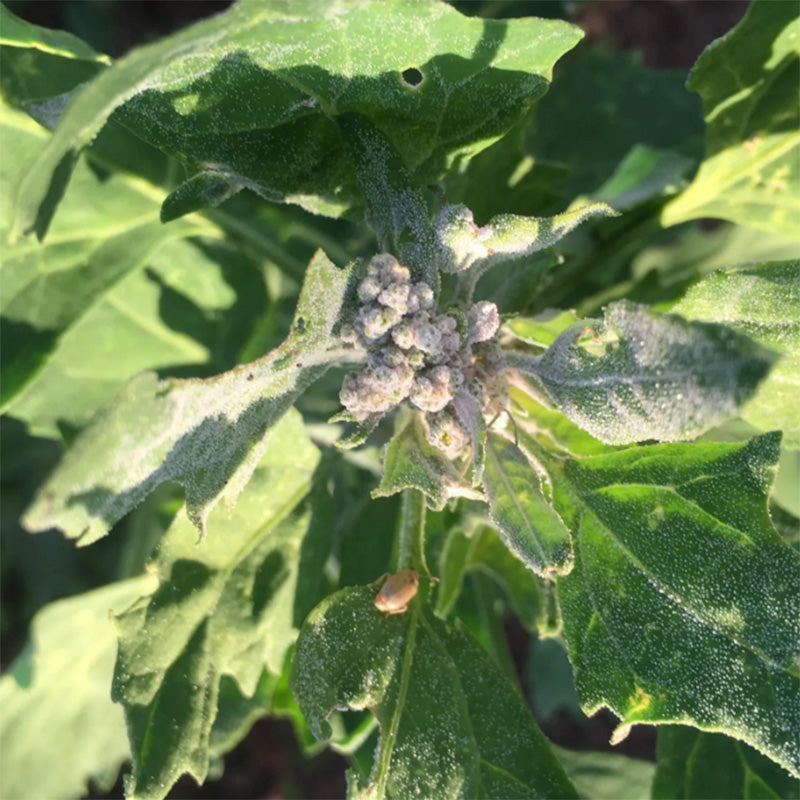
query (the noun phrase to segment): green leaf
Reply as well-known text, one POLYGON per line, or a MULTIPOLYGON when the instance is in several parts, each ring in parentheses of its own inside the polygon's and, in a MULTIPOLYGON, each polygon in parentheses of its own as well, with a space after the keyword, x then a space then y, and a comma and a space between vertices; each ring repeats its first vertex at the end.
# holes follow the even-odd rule
MULTIPOLYGON (((59 31, 31 24, 12 13, 4 6, 0 6, 0 46, 23 49, 31 49, 57 56, 63 59, 96 62, 103 64, 109 63, 109 58, 97 52, 77 36, 65 31, 59 31)), ((51 76, 55 79, 59 76, 51 76)))
POLYGON ((287 649, 295 639, 309 600, 302 596, 309 580, 318 580, 326 554, 311 545, 327 535, 324 519, 320 525, 313 500, 301 502, 310 489, 319 454, 305 433, 300 415, 292 410, 276 428, 267 449, 232 514, 220 507, 207 520, 211 536, 198 544, 196 531, 187 514, 180 513, 164 536, 150 570, 159 576, 159 588, 116 618, 120 641, 112 696, 125 707, 134 765, 127 783, 127 795, 143 798, 162 798, 181 774, 188 771, 201 783, 206 777, 209 761, 209 737, 216 714, 221 676, 233 677, 245 698, 254 696, 265 668, 279 675, 287 649))
POLYGON ((619 444, 652 439, 671 441, 692 438, 736 413, 753 394, 775 360, 772 353, 741 334, 717 324, 689 322, 675 315, 661 314, 624 301, 608 305, 603 322, 578 324, 564 331, 542 357, 535 358, 514 354, 508 356, 508 368, 536 377, 559 409, 569 418, 604 443, 619 444))
POLYGON ((478 571, 489 574, 503 589, 514 612, 524 625, 532 631, 546 626, 546 610, 541 583, 518 557, 513 554, 495 531, 487 526, 482 526, 469 536, 459 527, 449 528, 439 556, 439 582, 436 594, 435 613, 442 618, 447 617, 453 610, 461 592, 464 579, 469 572, 478 571))
POLYGON ((636 255, 631 266, 631 273, 636 281, 642 282, 650 279, 658 285, 658 296, 653 298, 661 311, 671 306, 670 300, 677 300, 681 291, 694 280, 715 270, 747 262, 761 262, 783 260, 793 258, 797 253, 797 242, 792 238, 727 223, 723 223, 711 231, 701 229, 699 225, 686 226, 682 234, 676 239, 646 248, 636 255))
POLYGON ((22 108, 51 131, 71 102, 88 82, 110 62, 109 58, 98 53, 80 39, 70 33, 33 25, 17 17, 4 6, 0 6, 0 85, 5 100, 18 108, 22 108))
MULTIPOLYGON (((655 769, 653 762, 606 752, 574 751, 554 746, 553 749, 569 777, 582 797, 593 800, 650 800, 650 790, 655 769)), ((670 800, 679 800, 676 796, 670 800)))
POLYGON ((454 464, 438 449, 428 443, 420 415, 414 413, 407 415, 387 447, 384 456, 384 470, 380 485, 371 493, 373 497, 387 497, 406 489, 418 489, 426 496, 429 507, 440 511, 450 497, 467 497, 482 499, 480 492, 473 490, 462 479, 454 464))
POLYGON ((559 596, 580 702, 588 714, 606 705, 622 719, 614 740, 619 741, 634 723, 684 723, 709 731, 721 731, 748 743, 794 773, 800 775, 800 750, 794 733, 800 710, 800 634, 796 623, 800 616, 800 556, 781 541, 770 521, 766 506, 779 453, 780 435, 766 434, 743 444, 652 445, 566 462, 556 488, 558 505, 575 535, 575 569, 558 583, 559 596))
POLYGON ((579 321, 574 311, 570 310, 565 311, 551 309, 541 312, 533 317, 517 317, 507 322, 506 327, 515 337, 528 344, 544 348, 549 347, 561 333, 579 321))
POLYGON ((122 762, 130 756, 122 711, 112 703, 109 691, 116 648, 116 640, 108 611, 122 609, 152 589, 153 577, 143 576, 47 605, 34 618, 30 644, 0 679, 0 701, 3 711, 0 726, 0 793, 3 797, 76 798, 86 795, 89 779, 104 791, 113 785, 122 762))
POLYGON ((561 636, 542 636, 531 639, 524 674, 525 683, 531 698, 531 705, 536 718, 545 722, 553 722, 557 715, 564 714, 573 720, 580 722, 586 719, 581 710, 574 684, 573 671, 568 657, 566 643, 561 636))
POLYGON ((797 73, 800 66, 800 21, 795 4, 755 0, 737 27, 710 45, 696 62, 686 86, 702 95, 706 122, 706 157, 690 187, 665 208, 661 222, 667 226, 698 217, 716 217, 798 238, 797 218, 800 213, 800 106, 797 99, 797 73))
POLYGON ((439 268, 446 272, 461 272, 471 269, 479 275, 494 266, 525 257, 552 246, 572 230, 588 219, 599 216, 615 216, 616 212, 604 203, 596 203, 550 217, 538 218, 504 214, 492 218, 487 225, 479 228, 474 222, 472 212, 464 206, 454 205, 444 207, 436 218, 437 259, 439 268))
POLYGON ((276 1, 266 4, 243 3, 154 44, 136 50, 99 75, 70 106, 56 134, 29 173, 20 189, 16 233, 34 229, 43 236, 78 152, 89 143, 111 115, 151 143, 201 169, 209 163, 226 176, 232 188, 244 184, 268 199, 294 202, 316 212, 337 215, 362 200, 336 131, 334 116, 349 112, 361 113, 385 133, 420 186, 436 180, 455 159, 470 156, 512 126, 546 90, 554 62, 580 39, 580 30, 561 21, 535 19, 494 21, 466 18, 444 3, 421 4, 407 0, 341 6, 326 14, 315 0, 276 1), (376 31, 392 31, 376 49, 376 31), (246 96, 258 96, 258 104, 240 102, 246 96))
MULTIPOLYGON (((77 166, 64 208, 45 245, 29 241, 7 244, 11 212, 8 201, 25 168, 48 135, 45 131, 23 114, 0 104, 0 135, 14 157, 2 159, 0 170, 0 236, 4 242, 3 289, 0 310, 2 317, 2 400, 5 411, 13 398, 48 361, 59 336, 148 258, 157 247, 171 239, 203 233, 215 233, 214 227, 198 219, 184 220, 164 227, 158 220, 158 209, 163 193, 140 179, 113 175, 101 181, 84 162, 77 166)), ((57 436, 51 425, 35 431, 57 436)))
POLYGON ((4 408, 5 412, 25 422, 33 434, 58 438, 63 425, 75 430, 84 427, 94 413, 111 400, 123 384, 144 369, 168 370, 172 373, 214 373, 233 366, 267 303, 265 284, 254 263, 241 250, 221 241, 194 238, 163 243, 147 260, 146 270, 134 270, 106 292, 96 296, 79 317, 63 332, 39 370, 4 408))
POLYGON ((574 51, 557 66, 552 89, 535 109, 533 120, 527 131, 527 151, 535 163, 550 163, 569 167, 571 175, 556 186, 570 201, 578 194, 590 194, 609 178, 635 146, 644 146, 652 151, 675 152, 696 162, 701 157, 702 115, 699 100, 685 90, 685 72, 677 70, 654 70, 643 66, 638 54, 606 52, 598 48, 585 48, 574 51))
POLYGON ((747 800, 768 798, 792 800, 800 794, 800 783, 760 753, 747 745, 718 733, 706 733, 690 728, 678 725, 662 727, 658 732, 657 765, 653 783, 652 797, 656 800, 692 800, 696 798, 740 798, 747 800))
POLYGON ((662 194, 674 194, 687 183, 684 177, 693 165, 694 161, 672 151, 661 151, 637 144, 628 153, 608 180, 590 194, 593 199, 607 203, 617 210, 630 210, 662 194))
POLYGON ((374 607, 375 587, 346 588, 323 601, 304 622, 293 660, 292 688, 315 735, 325 739, 331 734, 327 717, 334 708, 371 709, 381 725, 381 739, 368 785, 351 785, 352 795, 375 798, 440 797, 575 797, 573 790, 516 690, 487 655, 467 634, 434 618, 415 599, 405 614, 386 617, 374 607))
POLYGON ((557 452, 564 451, 574 455, 594 455, 612 452, 617 448, 602 443, 590 435, 560 412, 550 407, 543 398, 535 399, 530 394, 535 394, 531 386, 525 391, 519 386, 512 386, 510 392, 519 440, 524 450, 535 457, 535 444, 557 452), (529 438, 533 439, 535 443, 534 447, 528 446, 529 438))
POLYGON ((782 355, 754 396, 742 411, 743 418, 763 430, 783 429, 785 446, 800 448, 800 320, 800 260, 755 264, 714 272, 692 287, 672 310, 688 318, 722 323, 741 332, 782 355))
POLYGON ((249 479, 266 446, 271 429, 301 393, 340 356, 327 354, 333 328, 337 321, 351 270, 337 269, 320 251, 310 263, 290 334, 279 348, 257 361, 206 380, 159 380, 150 372, 133 379, 77 439, 25 515, 24 524, 32 531, 56 527, 86 545, 105 535, 111 526, 162 482, 173 480, 184 486, 188 516, 202 533, 208 513, 223 497, 230 506, 249 479))
POLYGON ((551 577, 557 574, 567 574, 572 566, 572 543, 569 531, 551 504, 552 490, 549 477, 543 469, 534 465, 516 444, 495 433, 490 432, 487 439, 486 462, 483 481, 489 504, 491 518, 505 544, 532 570, 542 577, 551 577))

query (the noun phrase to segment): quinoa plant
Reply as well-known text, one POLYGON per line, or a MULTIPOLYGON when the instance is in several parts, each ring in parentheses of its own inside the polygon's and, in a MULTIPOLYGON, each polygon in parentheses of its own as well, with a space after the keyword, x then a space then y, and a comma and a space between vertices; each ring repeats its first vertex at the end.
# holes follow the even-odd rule
POLYGON ((162 799, 185 772, 202 784, 260 717, 289 717, 306 752, 328 745, 349 758, 349 796, 376 798, 621 797, 635 785, 653 797, 794 797, 800 772, 800 469, 800 114, 797 95, 800 25, 796 3, 754 0, 739 25, 705 50, 688 76, 645 69, 635 58, 577 46, 583 31, 564 19, 468 17, 441 1, 244 0, 228 10, 113 61, 71 34, 35 27, 0 6, 2 74, 3 410, 27 428, 4 458, 23 462, 38 438, 60 441, 64 452, 21 518, 28 532, 56 529, 82 547, 113 533, 119 568, 101 588, 47 605, 32 622, 31 642, 0 681, 2 797, 75 797, 124 773, 127 797, 162 799), (546 722, 565 680, 577 699, 563 701, 575 717, 613 711, 615 745, 636 725, 659 726, 655 766, 612 754, 596 757, 551 746, 534 717, 546 722), (516 669, 502 627, 512 615, 532 634, 527 667, 516 669))

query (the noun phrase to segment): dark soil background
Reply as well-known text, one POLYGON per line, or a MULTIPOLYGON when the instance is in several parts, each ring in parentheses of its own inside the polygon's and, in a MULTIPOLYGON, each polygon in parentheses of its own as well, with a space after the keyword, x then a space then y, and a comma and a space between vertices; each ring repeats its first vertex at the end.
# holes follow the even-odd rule
MULTIPOLYGON (((745 13, 749 0, 530 0, 525 2, 463 0, 453 4, 465 14, 498 17, 567 15, 587 32, 587 41, 624 51, 639 51, 644 64, 655 69, 688 69, 709 43, 730 30, 745 13)), ((224 776, 199 788, 190 778, 181 779, 169 796, 173 798, 339 798, 345 795, 344 773, 348 762, 329 750, 309 759, 302 754, 289 721, 263 720, 257 723, 242 743, 226 756, 224 776)), ((70 30, 103 52, 119 57, 136 45, 151 41, 228 7, 228 0, 204 0, 200 2, 159 0, 5 0, 11 10, 28 21, 48 27, 70 30)), ((611 750, 609 739, 615 725, 615 716, 603 711, 590 720, 562 711, 540 722, 546 734, 556 743, 572 749, 611 750)), ((5 619, 3 627, 4 664, 20 650, 20 638, 36 606, 57 598, 39 590, 36 599, 26 596, 24 582, 4 579, 2 595, 5 619)), ((655 734, 653 727, 639 726, 613 752, 654 760, 655 734)), ((510 648, 523 684, 531 636, 515 621, 510 619, 506 627, 510 648)), ((110 793, 91 797, 122 798, 121 779, 110 793)), ((97 586, 94 575, 86 582, 97 586)), ((81 592, 91 586, 74 587, 81 592)))

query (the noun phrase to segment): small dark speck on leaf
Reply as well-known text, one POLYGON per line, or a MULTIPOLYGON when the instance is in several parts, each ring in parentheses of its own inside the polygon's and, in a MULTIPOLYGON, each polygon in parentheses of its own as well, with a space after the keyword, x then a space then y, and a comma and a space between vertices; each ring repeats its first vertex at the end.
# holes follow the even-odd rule
POLYGON ((306 322, 303 316, 297 316, 295 323, 295 327, 298 333, 303 333, 306 329, 306 322))
POLYGON ((254 374, 253 373, 249 373, 247 376, 247 380, 251 382, 254 378, 254 374))
POLYGON ((415 88, 419 86, 424 81, 424 75, 419 69, 412 67, 404 70, 401 74, 403 82, 408 86, 415 88))

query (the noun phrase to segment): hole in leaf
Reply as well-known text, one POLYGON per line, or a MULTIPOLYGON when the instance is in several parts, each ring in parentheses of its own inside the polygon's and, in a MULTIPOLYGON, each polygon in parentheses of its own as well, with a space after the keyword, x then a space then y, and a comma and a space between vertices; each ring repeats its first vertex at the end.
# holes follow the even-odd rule
POLYGON ((421 84, 424 79, 424 75, 419 69, 411 67, 403 71, 401 75, 403 82, 408 86, 415 88, 421 84))

